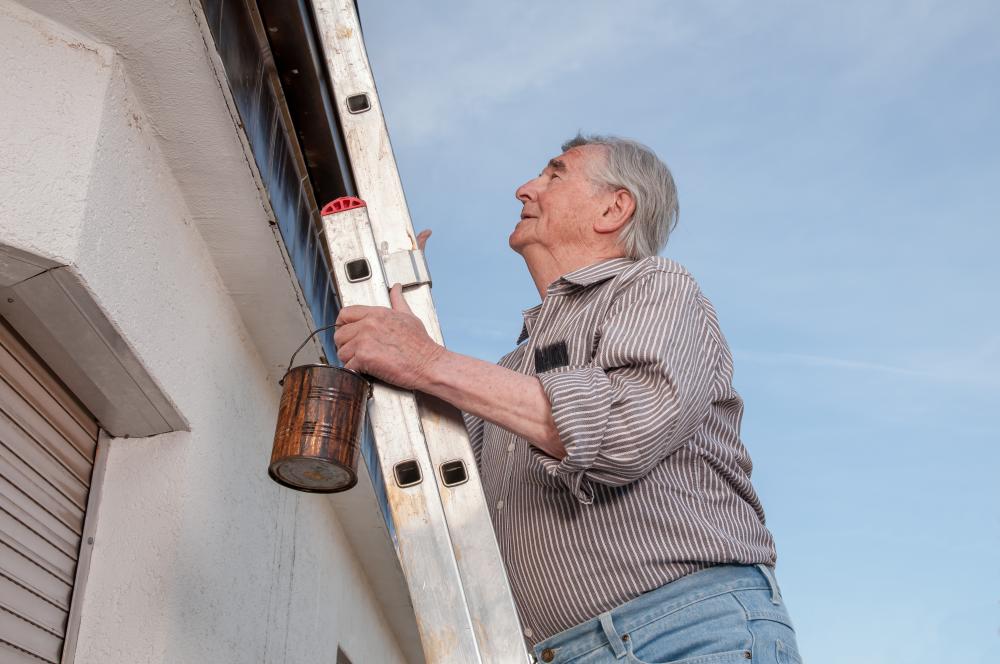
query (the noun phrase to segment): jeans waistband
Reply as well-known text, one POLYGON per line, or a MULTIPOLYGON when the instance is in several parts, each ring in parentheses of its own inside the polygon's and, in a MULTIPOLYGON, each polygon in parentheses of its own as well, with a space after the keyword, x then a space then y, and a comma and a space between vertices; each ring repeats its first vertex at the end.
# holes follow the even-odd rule
POLYGON ((646 624, 703 599, 737 590, 770 589, 773 604, 781 604, 782 600, 773 569, 765 565, 725 565, 711 567, 681 578, 644 594, 604 613, 536 644, 532 650, 537 662, 547 661, 541 654, 546 651, 558 651, 558 661, 565 661, 609 644, 617 657, 621 657, 625 652, 622 637, 646 624))

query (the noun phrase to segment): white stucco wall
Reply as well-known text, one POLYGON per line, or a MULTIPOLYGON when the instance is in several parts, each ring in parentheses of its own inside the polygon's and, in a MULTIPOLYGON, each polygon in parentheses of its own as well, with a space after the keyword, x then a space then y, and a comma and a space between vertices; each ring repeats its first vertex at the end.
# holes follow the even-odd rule
POLYGON ((299 494, 279 487, 265 476, 279 396, 193 221, 177 181, 166 166, 155 136, 129 86, 127 64, 110 48, 102 47, 6 0, 0 0, 0 88, 0 242, 74 266, 148 371, 190 424, 192 430, 142 439, 111 439, 92 559, 84 600, 76 661, 106 664, 148 662, 333 662, 339 644, 355 663, 404 661, 327 497, 299 494))

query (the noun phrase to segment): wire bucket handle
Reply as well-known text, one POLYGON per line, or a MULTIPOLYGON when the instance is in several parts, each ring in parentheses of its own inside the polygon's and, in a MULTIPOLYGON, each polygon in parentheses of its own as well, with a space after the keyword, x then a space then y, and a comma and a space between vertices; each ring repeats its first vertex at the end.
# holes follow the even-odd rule
MULTIPOLYGON (((296 356, 315 335, 323 331, 340 326, 335 323, 317 329, 312 332, 300 345, 293 353, 287 366, 286 373, 294 367, 294 361, 296 356)), ((282 386, 284 382, 284 377, 277 383, 282 386)), ((323 361, 322 364, 328 364, 328 362, 323 361)))

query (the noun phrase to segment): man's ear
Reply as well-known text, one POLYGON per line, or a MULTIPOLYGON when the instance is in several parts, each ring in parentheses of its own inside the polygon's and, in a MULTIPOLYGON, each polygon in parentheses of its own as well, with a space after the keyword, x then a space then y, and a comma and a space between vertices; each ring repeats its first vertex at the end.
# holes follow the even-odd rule
POLYGON ((618 188, 609 196, 607 206, 603 214, 594 224, 594 231, 602 234, 618 232, 631 218, 635 210, 635 199, 627 189, 618 188))

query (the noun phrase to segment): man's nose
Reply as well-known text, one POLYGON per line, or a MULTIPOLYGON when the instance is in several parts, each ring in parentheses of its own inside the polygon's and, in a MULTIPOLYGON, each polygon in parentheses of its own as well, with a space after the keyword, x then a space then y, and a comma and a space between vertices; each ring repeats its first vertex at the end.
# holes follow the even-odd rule
POLYGON ((515 193, 516 198, 522 202, 526 202, 535 198, 536 191, 534 186, 533 186, 537 179, 532 179, 518 187, 515 193))

